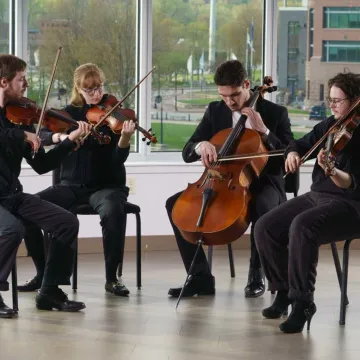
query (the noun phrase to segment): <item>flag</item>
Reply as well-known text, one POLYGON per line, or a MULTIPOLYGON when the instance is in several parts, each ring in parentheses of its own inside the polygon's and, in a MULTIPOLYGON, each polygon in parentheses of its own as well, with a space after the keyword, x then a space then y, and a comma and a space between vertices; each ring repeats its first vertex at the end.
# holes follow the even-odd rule
POLYGON ((255 52, 254 47, 254 20, 252 17, 252 20, 250 28, 249 40, 249 44, 251 48, 251 51, 255 52))
POLYGON ((191 54, 188 59, 187 62, 187 69, 189 74, 192 74, 193 66, 193 55, 191 54))
POLYGON ((248 44, 251 48, 251 44, 250 37, 248 29, 247 28, 246 40, 247 46, 248 44))
POLYGON ((199 69, 203 71, 204 71, 204 51, 203 51, 200 57, 199 62, 199 69))

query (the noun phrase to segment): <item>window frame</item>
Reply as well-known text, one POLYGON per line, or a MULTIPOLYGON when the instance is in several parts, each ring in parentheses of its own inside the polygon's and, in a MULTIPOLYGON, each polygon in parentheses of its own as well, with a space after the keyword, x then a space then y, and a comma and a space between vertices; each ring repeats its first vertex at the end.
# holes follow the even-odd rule
MULTIPOLYGON (((135 77, 138 82, 153 67, 152 60, 152 0, 136 0, 136 37, 137 41, 136 48, 136 72, 135 77)), ((278 11, 277 0, 263 0, 263 62, 262 66, 263 70, 263 74, 271 74, 275 83, 277 83, 276 65, 277 57, 277 43, 272 40, 277 38, 277 16, 278 11)), ((9 0, 10 4, 10 13, 14 14, 12 22, 10 18, 10 35, 12 28, 14 36, 10 36, 10 50, 12 46, 14 51, 9 51, 22 58, 26 58, 27 54, 28 38, 28 26, 27 22, 28 6, 28 0, 9 0)), ((138 141, 138 152, 130 154, 127 162, 149 163, 176 162, 183 162, 181 152, 165 152, 151 151, 150 147, 146 145, 146 142, 138 141)), ((136 109, 139 121, 139 125, 147 130, 151 125, 151 96, 152 92, 151 79, 151 74, 139 87, 136 91, 135 98, 136 109)), ((275 101, 275 94, 270 94, 266 97, 271 101, 275 101)))

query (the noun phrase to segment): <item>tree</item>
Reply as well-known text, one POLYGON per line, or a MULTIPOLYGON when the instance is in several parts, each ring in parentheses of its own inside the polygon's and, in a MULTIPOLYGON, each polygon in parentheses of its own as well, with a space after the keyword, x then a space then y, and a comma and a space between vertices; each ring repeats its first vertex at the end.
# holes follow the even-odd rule
POLYGON ((109 1, 103 6, 99 6, 99 2, 94 0, 87 1, 73 0, 47 0, 47 14, 37 14, 37 21, 41 30, 41 46, 40 50, 41 68, 50 72, 55 56, 56 50, 59 45, 63 46, 63 51, 55 77, 70 91, 72 84, 73 73, 76 67, 81 64, 89 62, 96 63, 105 73, 108 85, 115 95, 123 95, 133 87, 135 80, 135 0, 109 1))
POLYGON ((218 33, 218 48, 222 48, 225 52, 231 49, 239 59, 239 60, 244 62, 246 49, 247 29, 250 29, 252 19, 254 19, 254 64, 260 64, 262 61, 262 19, 263 9, 261 0, 254 0, 249 3, 245 3, 237 6, 233 6, 230 18, 220 26, 218 33))

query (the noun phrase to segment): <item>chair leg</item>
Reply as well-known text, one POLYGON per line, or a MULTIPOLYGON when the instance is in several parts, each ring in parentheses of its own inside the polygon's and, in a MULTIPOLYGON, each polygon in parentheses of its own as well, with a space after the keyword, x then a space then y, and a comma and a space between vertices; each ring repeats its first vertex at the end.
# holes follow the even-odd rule
POLYGON ((45 260, 47 257, 50 245, 50 239, 51 235, 48 232, 44 231, 43 238, 44 244, 45 260))
MULTIPOLYGON (((334 242, 330 244, 331 246, 332 253, 335 267, 337 275, 340 290, 341 292, 342 286, 342 271, 341 267, 338 253, 336 243, 334 242)), ((348 298, 346 292, 345 294, 345 305, 348 305, 349 303, 348 298)))
POLYGON ((139 213, 135 213, 136 219, 136 234, 137 244, 136 248, 137 268, 137 288, 140 289, 142 285, 141 280, 142 282, 141 275, 141 220, 140 215, 139 213))
POLYGON ((13 310, 17 311, 19 310, 18 305, 18 300, 17 281, 17 271, 16 258, 12 269, 12 290, 13 306, 13 310))
POLYGON ((208 264, 210 272, 212 271, 212 261, 213 251, 213 247, 212 245, 208 245, 208 256, 207 261, 208 259, 208 264))
POLYGON ((78 238, 76 238, 75 243, 74 257, 73 272, 72 286, 73 292, 75 292, 77 291, 78 269, 78 238))
POLYGON ((346 301, 347 289, 348 275, 349 253, 349 249, 352 239, 350 240, 346 240, 343 251, 343 264, 342 281, 341 292, 340 313, 340 317, 339 324, 341 325, 345 325, 346 311, 346 301))
POLYGON ((230 269, 231 277, 234 278, 235 278, 234 259, 233 261, 233 252, 231 243, 229 243, 228 246, 228 251, 229 259, 230 269))

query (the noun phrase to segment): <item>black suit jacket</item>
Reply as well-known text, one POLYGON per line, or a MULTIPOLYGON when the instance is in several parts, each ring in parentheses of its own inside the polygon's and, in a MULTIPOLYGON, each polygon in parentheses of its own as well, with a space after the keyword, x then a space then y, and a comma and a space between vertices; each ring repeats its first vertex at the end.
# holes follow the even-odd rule
MULTIPOLYGON (((233 127, 232 112, 224 101, 217 101, 209 104, 202 120, 189 140, 184 147, 182 154, 184 161, 188 163, 199 160, 200 156, 196 154, 195 149, 196 144, 202 141, 209 141, 218 131, 233 127)), ((264 99, 259 99, 257 103, 256 109, 260 114, 264 123, 270 132, 264 143, 269 150, 285 149, 291 140, 293 140, 293 136, 289 119, 287 109, 264 99)), ((283 157, 269 157, 268 162, 259 179, 254 182, 270 182, 280 193, 281 199, 286 199, 283 178, 284 161, 283 157)))

